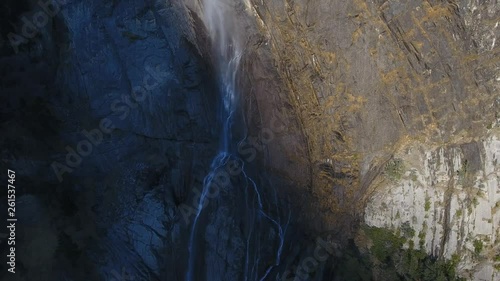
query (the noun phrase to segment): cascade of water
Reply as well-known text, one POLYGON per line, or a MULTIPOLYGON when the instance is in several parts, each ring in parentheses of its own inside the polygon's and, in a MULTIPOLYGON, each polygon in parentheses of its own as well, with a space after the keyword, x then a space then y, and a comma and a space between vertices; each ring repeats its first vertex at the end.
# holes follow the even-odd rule
POLYGON ((200 200, 197 207, 197 212, 194 219, 189 242, 189 258, 188 269, 186 277, 186 281, 193 281, 194 272, 195 260, 197 256, 195 244, 197 225, 199 218, 204 207, 205 200, 207 200, 207 194, 218 169, 222 167, 226 164, 230 157, 230 155, 226 153, 219 153, 212 162, 211 167, 211 171, 204 180, 203 186, 203 190, 200 196, 200 200))
POLYGON ((198 221, 205 203, 207 193, 212 180, 217 170, 225 165, 228 160, 230 155, 231 129, 233 115, 237 99, 236 76, 241 56, 241 46, 237 36, 229 36, 231 33, 231 15, 234 10, 231 5, 234 5, 234 0, 203 0, 204 21, 210 36, 211 41, 214 47, 213 51, 215 55, 221 88, 221 100, 222 104, 219 109, 219 117, 223 125, 221 136, 221 141, 219 154, 214 159, 211 166, 211 171, 205 179, 196 214, 194 219, 189 242, 189 261, 186 281, 193 281, 193 277, 196 255, 195 239, 198 221))
POLYGON ((232 0, 203 0, 204 17, 204 21, 207 27, 212 43, 217 65, 216 66, 219 73, 219 79, 222 86, 221 93, 223 103, 220 110, 220 115, 221 119, 224 123, 221 139, 221 152, 228 152, 231 138, 231 125, 237 99, 236 77, 242 53, 242 49, 238 31, 236 27, 239 24, 235 21, 234 8, 236 1, 232 0))
POLYGON ((195 245, 197 233, 201 231, 200 216, 205 206, 209 189, 219 169, 223 168, 231 158, 240 160, 242 169, 240 176, 244 178, 245 184, 244 199, 246 203, 245 220, 249 226, 245 234, 246 245, 245 280, 264 280, 268 275, 274 266, 280 262, 286 231, 290 218, 289 213, 286 221, 282 223, 279 213, 276 192, 274 197, 265 202, 257 185, 245 172, 245 166, 242 160, 232 153, 231 144, 231 128, 238 100, 238 93, 236 85, 236 78, 243 50, 238 27, 241 23, 236 20, 235 5, 237 1, 231 0, 203 0, 204 21, 207 27, 213 46, 213 52, 215 56, 220 86, 221 104, 219 111, 219 117, 223 125, 221 132, 221 141, 219 153, 214 159, 211 165, 211 169, 204 181, 199 203, 192 227, 189 243, 189 262, 186 277, 186 281, 194 281, 196 259, 200 257, 195 245), (275 228, 279 240, 276 252, 274 265, 268 266, 259 278, 259 266, 261 262, 261 249, 267 246, 261 244, 262 233, 258 232, 275 228), (264 204, 275 206, 277 218, 273 218, 265 209, 264 204), (267 225, 262 229, 253 229, 255 224, 267 225))

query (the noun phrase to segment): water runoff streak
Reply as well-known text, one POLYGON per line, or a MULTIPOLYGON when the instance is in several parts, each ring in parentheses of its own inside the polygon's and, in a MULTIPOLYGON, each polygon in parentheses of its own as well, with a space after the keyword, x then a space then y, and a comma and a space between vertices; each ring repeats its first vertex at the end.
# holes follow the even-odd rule
MULTIPOLYGON (((237 213, 243 216, 242 220, 247 225, 243 230, 246 244, 245 263, 241 271, 244 272, 244 280, 264 280, 273 268, 280 263, 286 230, 290 220, 290 213, 280 216, 284 213, 279 207, 276 191, 273 187, 265 194, 274 194, 268 198, 263 198, 263 194, 254 180, 248 176, 245 170, 245 163, 234 151, 231 129, 236 113, 238 101, 237 76, 240 62, 243 52, 241 36, 241 30, 237 30, 241 23, 241 19, 236 18, 235 7, 238 1, 232 0, 203 0, 204 22, 208 30, 212 42, 213 50, 216 59, 219 82, 219 90, 221 97, 221 103, 218 110, 218 116, 222 125, 219 151, 212 161, 209 174, 205 178, 193 223, 190 235, 188 269, 186 275, 186 281, 198 281, 200 267, 205 257, 203 251, 199 249, 197 239, 203 236, 203 224, 200 219, 208 200, 209 190, 218 170, 223 168, 230 160, 237 159, 242 169, 241 176, 243 180, 242 189, 233 190, 242 194, 245 205, 237 213), (269 254, 269 241, 262 241, 268 238, 271 231, 276 234, 276 249, 272 255, 269 254), (269 260, 264 263, 262 251, 266 256, 273 256, 273 260, 270 264, 269 260)), ((206 266, 210 267, 210 261, 206 261, 206 266)), ((204 276, 204 280, 213 281, 204 276)))

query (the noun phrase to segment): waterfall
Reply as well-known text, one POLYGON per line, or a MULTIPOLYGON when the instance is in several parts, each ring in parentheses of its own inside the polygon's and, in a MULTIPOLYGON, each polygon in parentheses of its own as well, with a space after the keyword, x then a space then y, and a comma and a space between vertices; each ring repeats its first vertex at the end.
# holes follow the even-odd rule
POLYGON ((235 18, 235 8, 234 6, 237 1, 231 0, 203 0, 204 18, 213 47, 213 52, 216 59, 216 66, 219 76, 219 81, 222 87, 221 92, 222 106, 219 113, 223 127, 221 138, 221 153, 228 153, 230 148, 231 130, 232 119, 238 96, 236 85, 236 77, 242 53, 242 46, 237 27, 238 23, 235 18))
MULTIPOLYGON (((208 200, 207 195, 218 170, 222 169, 231 159, 235 159, 241 164, 242 172, 234 177, 240 177, 245 184, 238 187, 245 190, 240 200, 245 204, 240 206, 241 210, 232 210, 236 213, 241 214, 241 220, 247 225, 243 228, 246 251, 245 264, 241 271, 244 272, 244 280, 265 280, 274 266, 279 264, 285 239, 285 235, 290 219, 290 213, 287 214, 285 219, 280 218, 280 210, 275 189, 269 188, 270 192, 274 191, 272 198, 265 198, 257 183, 246 173, 244 161, 238 157, 231 145, 236 142, 232 139, 231 129, 237 110, 239 99, 236 79, 243 50, 241 19, 236 16, 236 6, 238 1, 232 0, 203 0, 203 19, 208 31, 213 47, 212 52, 215 58, 221 103, 218 110, 218 116, 222 126, 220 138, 220 146, 218 154, 213 160, 208 174, 205 179, 191 230, 189 244, 189 257, 186 281, 197 281, 195 272, 200 259, 204 257, 202 252, 197 247, 197 235, 203 235, 201 221, 200 217, 208 200), (269 254, 269 237, 268 233, 272 229, 276 234, 278 241, 272 264, 263 264, 262 252, 269 254), (266 208, 273 211, 265 211, 266 208)), ((245 0, 245 6, 250 4, 245 0)), ((205 281, 212 281, 208 277, 205 281)), ((236 189, 230 192, 238 192, 236 189)))
POLYGON ((203 0, 203 20, 207 28, 211 40, 216 61, 216 66, 219 81, 221 98, 221 105, 218 110, 218 117, 222 125, 219 153, 213 160, 211 166, 211 171, 205 179, 203 188, 197 208, 197 212, 194 219, 189 242, 189 259, 188 268, 186 276, 186 281, 194 281, 195 260, 197 257, 195 242, 198 221, 203 209, 209 187, 214 176, 217 170, 225 165, 228 160, 230 155, 231 133, 231 127, 237 100, 236 77, 242 52, 241 45, 235 32, 233 18, 229 16, 234 14, 234 0, 203 0))

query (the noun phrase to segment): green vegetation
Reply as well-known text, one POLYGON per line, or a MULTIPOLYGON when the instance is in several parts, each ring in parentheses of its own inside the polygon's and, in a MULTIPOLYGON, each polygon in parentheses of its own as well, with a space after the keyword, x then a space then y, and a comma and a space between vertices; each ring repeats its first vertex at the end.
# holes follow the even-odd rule
POLYGON ((381 271, 381 277, 385 280, 409 280, 434 281, 463 280, 456 277, 456 267, 460 259, 458 255, 454 255, 451 260, 446 260, 427 255, 426 251, 413 249, 413 242, 409 241, 410 249, 401 249, 410 234, 415 234, 414 230, 409 227, 409 225, 403 224, 400 231, 403 236, 400 236, 387 229, 371 227, 365 227, 364 231, 372 242, 372 246, 370 251, 376 261, 373 263, 378 265, 378 270, 381 271))
POLYGON ((500 254, 497 254, 494 259, 495 262, 500 262, 500 254))
POLYGON ((457 265, 459 264, 457 263, 459 263, 461 259, 459 254, 452 254, 451 260, 450 260, 452 264, 457 265))
POLYGON ((473 244, 475 253, 478 254, 480 254, 483 249, 484 245, 482 240, 478 239, 474 240, 473 244))
POLYGON ((404 238, 396 236, 389 230, 382 228, 370 227, 372 228, 366 228, 365 231, 373 243, 371 250, 372 254, 380 261, 384 262, 390 260, 391 256, 401 249, 405 242, 404 238))
POLYGON ((401 232, 406 240, 409 239, 413 238, 415 235, 415 230, 411 227, 409 222, 404 222, 401 227, 401 232))
POLYGON ((479 204, 478 200, 475 196, 472 201, 473 204, 476 208, 479 204))
POLYGON ((461 169, 457 171, 458 177, 458 183, 460 184, 464 184, 467 175, 468 169, 468 161, 466 160, 464 160, 462 164, 462 165, 461 169))
POLYGON ((399 181, 404 173, 404 164, 402 160, 400 159, 392 159, 386 164, 385 169, 385 174, 390 180, 395 181, 399 181))
POLYGON ((423 227, 421 231, 420 231, 418 235, 419 241, 419 246, 420 248, 424 248, 425 244, 425 240, 427 229, 427 224, 424 220, 423 225, 423 227))
POLYGON ((426 197, 425 201, 425 205, 424 207, 426 212, 430 210, 431 205, 430 198, 428 197, 426 197))
POLYGON ((408 242, 408 246, 410 250, 413 250, 415 246, 415 244, 413 240, 411 240, 408 242))
POLYGON ((417 174, 416 175, 416 170, 411 170, 410 176, 412 181, 414 182, 418 181, 417 174))

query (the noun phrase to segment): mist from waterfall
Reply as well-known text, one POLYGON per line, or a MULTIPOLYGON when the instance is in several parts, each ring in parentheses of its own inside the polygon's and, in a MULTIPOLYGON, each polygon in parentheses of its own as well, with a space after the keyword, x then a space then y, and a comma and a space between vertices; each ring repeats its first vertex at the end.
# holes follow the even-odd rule
POLYGON ((219 117, 223 123, 223 131, 221 137, 221 152, 225 153, 229 152, 230 146, 232 120, 238 98, 237 83, 236 79, 242 53, 242 44, 240 38, 240 33, 237 28, 238 24, 236 21, 235 9, 234 5, 238 2, 233 0, 203 0, 204 21, 208 30, 212 44, 216 62, 216 69, 218 72, 218 76, 221 87, 222 108, 220 108, 219 117))

